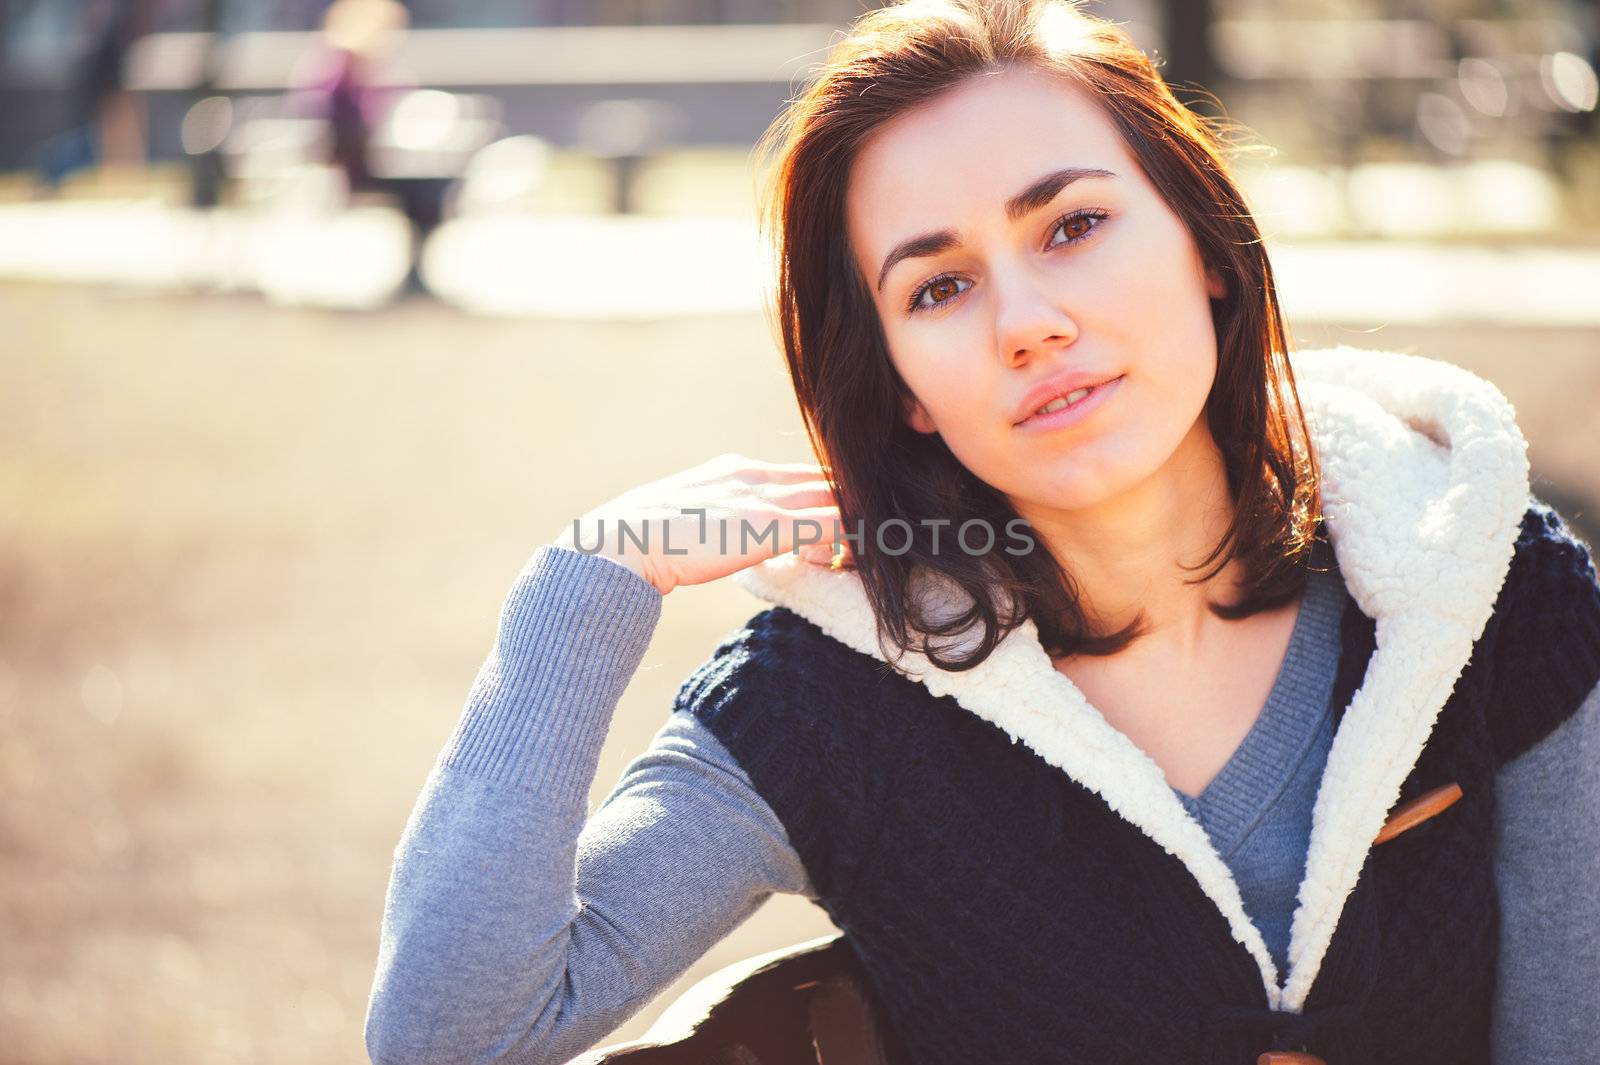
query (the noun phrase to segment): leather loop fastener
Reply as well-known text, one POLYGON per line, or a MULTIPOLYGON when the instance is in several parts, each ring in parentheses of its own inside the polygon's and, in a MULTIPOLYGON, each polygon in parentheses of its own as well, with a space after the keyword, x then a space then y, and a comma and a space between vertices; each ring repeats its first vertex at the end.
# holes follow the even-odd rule
POLYGON ((1374 840, 1374 846, 1385 842, 1439 814, 1460 799, 1463 793, 1459 784, 1452 782, 1429 791, 1403 804, 1388 818, 1374 840))

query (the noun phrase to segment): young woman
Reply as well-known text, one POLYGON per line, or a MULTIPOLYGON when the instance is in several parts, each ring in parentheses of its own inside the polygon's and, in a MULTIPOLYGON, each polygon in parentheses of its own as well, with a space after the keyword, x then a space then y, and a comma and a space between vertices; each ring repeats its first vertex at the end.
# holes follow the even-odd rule
POLYGON ((376 1062, 562 1062, 603 1040, 777 891, 814 898, 849 937, 907 1062, 1247 1062, 1276 1049, 1337 1065, 1581 1061, 1600 1043, 1600 900, 1600 682, 1600 589, 1586 549, 1529 489, 1525 446, 1509 404, 1493 386, 1443 361, 1355 348, 1289 354, 1266 254, 1213 127, 1185 110, 1122 31, 1063 2, 917 0, 865 14, 772 133, 779 324, 798 400, 822 465, 779 465, 727 455, 602 505, 535 552, 504 602, 498 637, 397 847, 366 1033, 376 1062), (681 688, 668 722, 591 817, 584 808, 612 710, 647 648, 665 593, 728 575, 772 604, 722 642, 681 688))

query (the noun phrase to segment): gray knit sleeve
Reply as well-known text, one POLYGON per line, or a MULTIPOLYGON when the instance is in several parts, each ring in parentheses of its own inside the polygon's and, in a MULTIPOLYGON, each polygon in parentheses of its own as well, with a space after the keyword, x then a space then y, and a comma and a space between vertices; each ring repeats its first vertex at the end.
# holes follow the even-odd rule
POLYGON ((1595 687, 1577 711, 1534 746, 1500 768, 1496 786, 1498 810, 1494 837, 1496 882, 1500 896, 1501 931, 1492 1032, 1492 1065, 1545 1065, 1550 1062, 1592 1060, 1600 1036, 1600 893, 1594 889, 1600 882, 1600 686, 1595 687))
POLYGON ((687 712, 674 712, 590 816, 586 802, 615 705, 643 656, 661 611, 661 594, 631 571, 607 559, 549 545, 537 550, 504 601, 496 643, 475 680, 460 719, 424 784, 394 853, 365 1028, 368 1054, 378 1064, 509 1061, 525 1065, 564 1062, 593 1046, 645 1006, 775 892, 813 894, 782 826, 720 743, 687 712))

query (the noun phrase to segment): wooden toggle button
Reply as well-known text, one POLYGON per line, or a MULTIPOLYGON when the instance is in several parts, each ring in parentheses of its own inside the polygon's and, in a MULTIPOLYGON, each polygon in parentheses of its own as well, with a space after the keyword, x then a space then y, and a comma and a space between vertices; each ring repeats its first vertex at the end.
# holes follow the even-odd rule
POLYGON ((1259 1054, 1255 1065, 1326 1065, 1325 1060, 1319 1056, 1308 1053, 1293 1051, 1270 1051, 1259 1054))
POLYGON ((1374 841, 1374 846, 1385 842, 1435 816, 1456 802, 1464 794, 1458 783, 1451 783, 1431 790, 1402 805, 1386 821, 1374 841))

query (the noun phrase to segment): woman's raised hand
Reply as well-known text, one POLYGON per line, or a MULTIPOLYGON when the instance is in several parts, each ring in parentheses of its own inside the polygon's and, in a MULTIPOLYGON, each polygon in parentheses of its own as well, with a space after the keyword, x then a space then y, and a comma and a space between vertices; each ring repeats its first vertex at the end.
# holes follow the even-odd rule
MULTIPOLYGON (((561 532, 555 545, 607 556, 631 568, 665 595, 677 586, 707 583, 798 547, 800 557, 817 565, 830 564, 841 521, 837 503, 820 465, 772 463, 729 452, 686 470, 635 488, 586 514, 561 532)), ((840 542, 837 549, 844 562, 849 560, 848 544, 840 542)))

